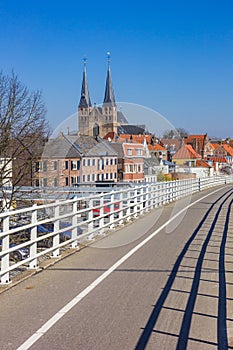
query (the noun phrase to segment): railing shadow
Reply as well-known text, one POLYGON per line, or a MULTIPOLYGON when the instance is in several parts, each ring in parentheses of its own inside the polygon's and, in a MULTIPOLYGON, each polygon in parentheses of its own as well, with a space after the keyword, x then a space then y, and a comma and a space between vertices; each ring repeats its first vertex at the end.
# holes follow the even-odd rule
MULTIPOLYGON (((194 250, 199 253, 193 277, 188 278, 192 280, 192 284, 182 321, 179 333, 173 336, 177 337, 177 350, 186 350, 188 341, 192 339, 189 336, 192 317, 196 300, 198 294, 198 290, 201 279, 201 275, 203 263, 206 251, 221 211, 223 206, 233 193, 230 189, 226 197, 226 193, 216 200, 210 207, 193 233, 184 246, 174 265, 170 275, 161 294, 160 295, 153 309, 138 341, 135 347, 135 350, 141 350, 145 349, 152 333, 160 333, 162 332, 154 329, 167 298, 172 289, 175 280, 178 275, 178 271, 187 252, 193 251, 190 247, 200 230, 207 220, 211 217, 212 211, 217 204, 223 199, 213 219, 209 230, 206 235, 200 251, 194 250)), ((232 202, 231 201, 226 219, 221 244, 219 259, 219 281, 218 314, 218 327, 217 331, 218 335, 218 344, 214 343, 210 344, 212 345, 218 346, 218 350, 228 350, 226 320, 226 289, 225 266, 225 251, 226 239, 228 228, 228 224, 231 207, 232 202)), ((205 342, 209 344, 212 342, 205 342)), ((198 341, 203 342, 203 340, 198 341)))

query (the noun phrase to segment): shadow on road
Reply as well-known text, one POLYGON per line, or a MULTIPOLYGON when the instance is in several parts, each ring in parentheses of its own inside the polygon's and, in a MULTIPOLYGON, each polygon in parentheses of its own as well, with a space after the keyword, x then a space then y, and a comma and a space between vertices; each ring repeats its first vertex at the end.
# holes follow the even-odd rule
MULTIPOLYGON (((221 350, 233 349, 233 346, 228 346, 227 325, 226 284, 225 256, 230 255, 225 252, 232 201, 228 204, 229 200, 233 193, 231 189, 215 201, 208 210, 195 230, 184 246, 174 265, 170 275, 163 290, 158 299, 151 313, 134 350, 141 350, 145 349, 148 343, 150 336, 155 333, 175 337, 177 338, 176 350, 186 350, 189 340, 205 344, 213 345, 221 350), (204 315, 217 318, 217 342, 201 339, 197 339, 190 336, 190 332, 192 316, 198 314, 194 309, 197 298, 199 289, 200 281, 206 281, 212 284, 213 280, 203 279, 201 275, 204 269, 203 264, 210 240, 213 239, 212 235, 217 225, 219 219, 223 228, 220 241, 219 252, 208 252, 208 255, 212 253, 218 255, 218 269, 213 269, 218 275, 218 281, 213 281, 218 284, 218 316, 204 315), (172 290, 173 285, 176 278, 184 278, 180 275, 182 264, 183 260, 192 250, 199 253, 197 258, 196 265, 191 267, 194 271, 193 277, 183 276, 190 279, 191 285, 190 291, 186 292, 185 290, 175 291, 189 294, 186 305, 185 310, 181 310, 174 307, 177 312, 183 312, 183 316, 179 332, 175 334, 155 329, 159 316, 162 310, 167 308, 165 304, 169 294, 172 290), (203 234, 203 229, 207 224, 210 226, 208 230, 199 245, 201 249, 196 251, 190 248, 199 233, 203 234), (224 215, 225 220, 222 224, 221 211, 225 210, 224 205, 227 206, 227 214, 224 215)), ((215 296, 208 295, 210 298, 215 296)))

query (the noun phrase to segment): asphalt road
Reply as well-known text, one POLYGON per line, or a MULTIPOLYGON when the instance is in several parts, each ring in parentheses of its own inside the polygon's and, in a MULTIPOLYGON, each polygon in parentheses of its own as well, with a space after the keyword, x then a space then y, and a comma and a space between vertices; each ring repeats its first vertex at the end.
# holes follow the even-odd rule
POLYGON ((199 350, 216 349, 220 350, 233 349, 233 206, 233 186, 225 186, 196 194, 190 198, 157 209, 124 228, 64 259, 53 266, 10 289, 0 295, 0 350, 18 349, 47 350, 77 350, 139 350, 143 349, 164 350, 182 349, 199 350))

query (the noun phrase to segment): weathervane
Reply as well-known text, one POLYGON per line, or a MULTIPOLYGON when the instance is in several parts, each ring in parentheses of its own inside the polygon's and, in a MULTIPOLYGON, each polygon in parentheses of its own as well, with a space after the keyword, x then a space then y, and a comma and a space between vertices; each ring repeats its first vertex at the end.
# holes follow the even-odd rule
POLYGON ((84 66, 86 66, 87 59, 85 54, 83 58, 84 66))
POLYGON ((110 65, 110 52, 107 52, 107 56, 108 64, 108 68, 110 65))

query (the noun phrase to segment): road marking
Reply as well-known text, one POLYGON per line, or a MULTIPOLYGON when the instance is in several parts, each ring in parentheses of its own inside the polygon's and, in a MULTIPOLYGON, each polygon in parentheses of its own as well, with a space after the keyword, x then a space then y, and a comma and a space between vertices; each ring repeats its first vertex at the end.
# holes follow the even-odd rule
POLYGON ((114 264, 106 271, 75 297, 67 304, 61 309, 53 316, 40 328, 20 346, 17 350, 27 350, 37 341, 53 326, 69 311, 75 306, 93 290, 104 280, 122 264, 142 247, 158 234, 162 230, 180 215, 192 206, 211 195, 223 189, 220 188, 202 197, 184 208, 176 214, 136 246, 114 264))

